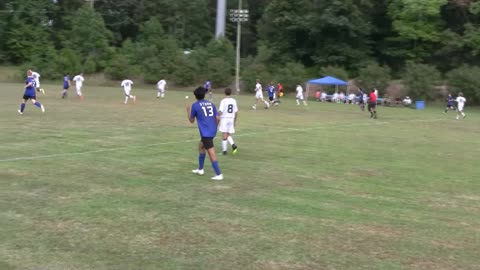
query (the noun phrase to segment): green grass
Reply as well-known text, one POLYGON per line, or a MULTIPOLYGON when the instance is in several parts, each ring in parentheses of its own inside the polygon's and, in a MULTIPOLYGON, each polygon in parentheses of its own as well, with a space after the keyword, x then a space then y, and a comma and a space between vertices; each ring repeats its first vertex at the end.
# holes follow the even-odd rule
MULTIPOLYGON (((165 100, 154 99, 155 90, 133 89, 138 98, 137 104, 124 105, 121 88, 85 87, 86 100, 80 102, 71 95, 67 100, 60 100, 60 85, 44 85, 48 95, 38 97, 47 109, 45 115, 29 103, 23 116, 16 114, 22 93, 22 84, 3 84, 0 89, 0 269, 326 269, 480 269, 480 168, 477 163, 480 156, 480 111, 467 107, 468 118, 455 122, 453 113, 443 115, 439 107, 420 111, 398 108, 379 108, 379 120, 371 120, 355 106, 311 102, 308 107, 297 107, 289 96, 281 105, 270 110, 251 110, 252 95, 238 97, 240 109, 236 138, 239 149, 238 155, 218 156, 226 180, 216 183, 209 179, 213 172, 208 161, 204 177, 189 173, 196 167, 198 131, 186 118, 184 92, 169 91, 165 100)), ((218 152, 221 144, 218 138, 214 141, 218 152)), ((217 104, 222 95, 215 96, 217 104)))

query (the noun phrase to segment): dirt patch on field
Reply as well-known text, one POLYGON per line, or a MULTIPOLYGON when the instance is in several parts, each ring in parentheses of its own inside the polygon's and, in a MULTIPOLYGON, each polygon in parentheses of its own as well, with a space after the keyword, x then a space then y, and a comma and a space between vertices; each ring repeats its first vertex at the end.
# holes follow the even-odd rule
POLYGON ((302 270, 319 269, 317 270, 328 269, 321 267, 317 266, 307 265, 299 263, 290 262, 270 261, 267 261, 258 263, 257 264, 254 268, 255 269, 270 270, 302 270))
POLYGON ((413 269, 432 270, 447 270, 458 269, 458 268, 445 261, 436 260, 432 260, 427 258, 412 258, 407 261, 406 265, 411 268, 413 269))
POLYGON ((359 170, 354 170, 346 173, 347 176, 354 177, 370 177, 379 176, 383 175, 381 171, 372 169, 357 169, 359 170))
POLYGON ((384 225, 368 224, 359 224, 357 225, 348 227, 347 230, 357 233, 367 234, 370 235, 379 236, 387 238, 397 238, 404 237, 406 233, 396 228, 384 225))

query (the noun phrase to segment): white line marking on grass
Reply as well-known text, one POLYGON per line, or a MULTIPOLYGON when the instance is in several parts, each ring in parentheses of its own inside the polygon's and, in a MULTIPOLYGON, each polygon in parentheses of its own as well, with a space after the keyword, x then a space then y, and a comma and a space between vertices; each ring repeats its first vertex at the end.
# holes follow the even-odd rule
MULTIPOLYGON (((145 148, 163 145, 180 144, 178 143, 198 142, 200 139, 189 139, 191 140, 186 140, 166 142, 144 145, 121 147, 117 148, 103 149, 81 152, 76 152, 55 154, 38 156, 23 157, 0 159, 0 162, 8 162, 17 161, 34 160, 50 158, 70 156, 74 156, 109 152, 133 149, 145 148)), ((329 128, 346 128, 353 127, 366 126, 383 125, 390 124, 390 122, 381 122, 375 121, 375 122, 340 125, 332 123, 325 124, 325 125, 303 128, 289 128, 276 130, 272 130, 261 132, 257 132, 245 133, 236 135, 236 137, 241 137, 257 135, 263 134, 282 133, 293 132, 306 131, 329 128)), ((446 120, 444 119, 439 119, 423 120, 420 119, 416 120, 400 120, 396 122, 432 122, 446 120)))

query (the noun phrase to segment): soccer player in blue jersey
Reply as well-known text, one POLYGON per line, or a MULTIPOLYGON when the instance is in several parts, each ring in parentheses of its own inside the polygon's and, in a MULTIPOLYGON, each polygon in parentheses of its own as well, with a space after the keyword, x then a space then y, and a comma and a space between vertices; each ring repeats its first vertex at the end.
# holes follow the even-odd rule
POLYGON ((444 111, 444 113, 447 113, 449 109, 450 110, 456 110, 455 106, 454 105, 455 100, 450 93, 449 95, 448 93, 447 101, 447 105, 444 111))
POLYGON ((271 82, 267 87, 267 93, 269 98, 270 104, 273 104, 275 99, 275 94, 276 90, 274 84, 271 82))
POLYGON ((209 95, 209 100, 211 101, 213 100, 212 85, 210 80, 208 78, 206 82, 205 81, 204 87, 206 91, 209 95))
POLYGON ((206 90, 204 87, 197 87, 194 92, 197 101, 191 105, 187 103, 187 116, 190 122, 194 123, 196 118, 201 138, 199 145, 199 164, 198 169, 192 170, 193 173, 200 175, 204 175, 204 162, 206 157, 206 153, 208 153, 213 168, 216 174, 217 175, 211 178, 213 180, 223 180, 223 176, 221 173, 216 157, 213 140, 217 132, 217 126, 219 121, 215 105, 209 101, 205 100, 206 90))
POLYGON ((31 99, 32 104, 33 104, 38 107, 43 111, 41 112, 45 112, 45 108, 44 107, 41 103, 36 100, 36 88, 35 79, 32 75, 32 71, 28 69, 27 73, 27 77, 25 83, 25 90, 22 103, 21 102, 20 108, 18 111, 19 114, 22 115, 26 106, 26 102, 31 99))
POLYGON ((62 98, 66 98, 67 96, 67 90, 69 89, 70 85, 70 78, 68 74, 64 76, 63 81, 63 85, 62 98))

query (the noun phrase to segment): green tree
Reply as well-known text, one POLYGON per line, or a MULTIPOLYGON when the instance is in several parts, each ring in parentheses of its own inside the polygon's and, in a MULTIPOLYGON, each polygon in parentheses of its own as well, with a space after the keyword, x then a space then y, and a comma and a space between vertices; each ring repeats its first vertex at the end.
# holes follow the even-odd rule
POLYGON ((434 67, 426 64, 421 64, 409 61, 407 62, 403 76, 403 81, 410 96, 415 99, 430 100, 436 97, 436 92, 435 88, 439 83, 441 76, 440 72, 434 67))
POLYGON ((381 66, 376 63, 371 63, 360 69, 358 78, 356 80, 357 84, 361 87, 367 89, 377 88, 382 96, 389 83, 391 79, 391 69, 387 66, 381 66))
POLYGON ((89 69, 96 69, 92 71, 102 70, 106 64, 105 62, 110 58, 113 51, 110 45, 113 35, 105 26, 103 19, 100 14, 96 13, 91 7, 85 5, 77 10, 69 19, 70 23, 69 24, 70 28, 64 32, 63 43, 64 47, 71 49, 79 55, 81 65, 88 63, 89 69))
POLYGON ((286 91, 295 91, 297 84, 303 84, 306 80, 307 73, 305 68, 303 64, 299 63, 290 62, 281 67, 275 74, 275 81, 282 83, 286 91))
POLYGON ((149 83, 157 82, 160 77, 167 78, 173 74, 177 66, 176 61, 181 53, 179 48, 175 39, 165 33, 161 24, 157 18, 153 17, 148 21, 143 24, 140 28, 141 32, 137 50, 138 60, 141 66, 145 81, 149 83))
POLYGON ((8 3, 7 8, 11 11, 3 22, 6 34, 1 38, 6 40, 4 45, 8 60, 17 63, 22 63, 31 60, 33 56, 40 54, 49 47, 53 45, 51 38, 51 21, 46 14, 48 14, 49 10, 54 9, 51 3, 47 1, 25 0, 15 0, 8 3))
POLYGON ((348 74, 348 73, 343 67, 337 66, 327 66, 321 68, 318 75, 321 76, 332 76, 337 78, 343 80, 347 81, 349 77, 348 74))
POLYGON ((477 79, 480 78, 480 67, 474 67, 465 65, 448 72, 446 76, 448 80, 449 89, 457 94, 462 91, 469 102, 470 103, 480 103, 480 81, 477 79))

